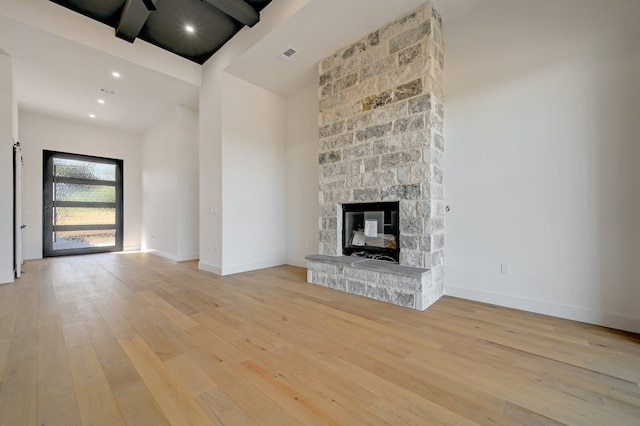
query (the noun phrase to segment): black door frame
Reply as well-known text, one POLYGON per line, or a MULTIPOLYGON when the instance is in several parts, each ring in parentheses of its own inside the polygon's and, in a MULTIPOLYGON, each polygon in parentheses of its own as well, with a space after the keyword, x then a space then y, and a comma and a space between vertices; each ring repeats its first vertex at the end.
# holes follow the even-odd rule
POLYGON ((62 152, 43 150, 43 226, 42 231, 43 245, 43 256, 48 257, 122 251, 123 245, 123 160, 62 152), (53 222, 53 182, 60 182, 80 184, 115 186, 116 198, 115 203, 93 202, 55 202, 55 207, 116 207, 116 225, 70 225, 54 227, 53 222), (77 178, 55 178, 53 172, 53 157, 83 161, 116 165, 116 182, 77 178), (53 232, 57 231, 102 230, 111 230, 115 229, 115 246, 53 250, 53 232))

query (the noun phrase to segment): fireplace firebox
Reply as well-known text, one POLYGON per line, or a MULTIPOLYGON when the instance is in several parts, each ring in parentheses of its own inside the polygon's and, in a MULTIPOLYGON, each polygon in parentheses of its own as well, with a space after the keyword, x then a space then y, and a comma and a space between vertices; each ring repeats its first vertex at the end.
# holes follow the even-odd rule
POLYGON ((400 251, 399 218, 399 202, 379 202, 371 203, 343 204, 343 231, 342 235, 343 255, 360 256, 374 259, 391 261, 398 263, 400 251))

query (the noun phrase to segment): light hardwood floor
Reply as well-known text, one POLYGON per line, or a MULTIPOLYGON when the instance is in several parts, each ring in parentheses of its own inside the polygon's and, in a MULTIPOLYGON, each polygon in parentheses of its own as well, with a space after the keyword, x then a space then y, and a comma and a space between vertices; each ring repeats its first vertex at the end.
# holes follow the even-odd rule
POLYGON ((24 276, 14 284, 0 286, 0 424, 5 425, 166 425, 341 424, 345 425, 508 424, 640 425, 640 339, 638 335, 447 297, 422 313, 307 284, 305 269, 281 267, 224 277, 198 271, 195 262, 175 264, 152 255, 133 253, 61 258, 26 262, 24 276))

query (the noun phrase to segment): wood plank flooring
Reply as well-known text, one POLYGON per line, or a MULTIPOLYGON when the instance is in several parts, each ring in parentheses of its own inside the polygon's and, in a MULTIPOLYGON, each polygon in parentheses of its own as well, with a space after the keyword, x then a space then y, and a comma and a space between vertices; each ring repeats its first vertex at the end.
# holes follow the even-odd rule
POLYGON ((194 262, 175 264, 150 254, 130 253, 57 258, 26 262, 24 276, 14 284, 0 286, 0 425, 305 425, 328 424, 355 425, 503 424, 548 425, 640 425, 640 336, 629 333, 447 297, 422 313, 308 284, 305 269, 286 266, 224 277, 199 271, 194 262))

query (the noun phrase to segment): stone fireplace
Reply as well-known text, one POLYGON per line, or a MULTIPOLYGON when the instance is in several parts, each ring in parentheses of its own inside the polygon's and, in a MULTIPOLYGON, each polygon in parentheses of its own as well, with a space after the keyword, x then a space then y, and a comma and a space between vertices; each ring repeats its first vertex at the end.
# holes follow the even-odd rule
POLYGON ((320 125, 319 184, 320 215, 319 220, 319 255, 308 256, 308 282, 421 310, 425 309, 442 295, 444 278, 444 204, 442 162, 444 148, 442 79, 444 65, 442 23, 439 15, 428 2, 414 11, 393 21, 323 60, 319 65, 320 125), (398 202, 399 209, 398 263, 388 262, 344 255, 343 204, 398 202))

